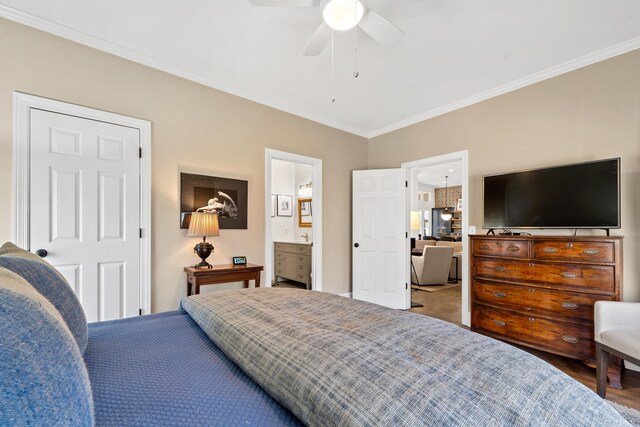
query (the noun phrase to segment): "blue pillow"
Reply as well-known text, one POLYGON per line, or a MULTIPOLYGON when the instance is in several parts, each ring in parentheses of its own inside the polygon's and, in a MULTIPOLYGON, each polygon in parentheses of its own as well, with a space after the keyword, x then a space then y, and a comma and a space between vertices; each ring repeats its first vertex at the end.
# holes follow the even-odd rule
POLYGON ((47 263, 27 258, 16 256, 5 255, 0 257, 0 266, 5 268, 19 275, 30 284, 58 310, 76 341, 81 353, 85 351, 88 340, 88 332, 87 321, 81 305, 73 290, 60 273, 47 263))
POLYGON ((94 422, 92 392, 85 364, 74 339, 62 318, 54 306, 18 275, 0 267, 0 426, 29 426, 33 425, 54 426, 92 426, 94 422))

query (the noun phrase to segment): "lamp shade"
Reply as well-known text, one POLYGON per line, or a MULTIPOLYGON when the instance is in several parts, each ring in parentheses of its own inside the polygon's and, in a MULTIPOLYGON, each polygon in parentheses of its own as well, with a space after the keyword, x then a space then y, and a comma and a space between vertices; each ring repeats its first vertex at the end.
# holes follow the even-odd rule
POLYGON ((444 208, 446 209, 441 212, 441 216, 442 220, 447 221, 451 220, 452 216, 452 214, 451 210, 448 209, 450 208, 444 208))
POLYGON ((413 231, 418 231, 421 229, 420 224, 420 212, 416 211, 411 211, 410 218, 410 229, 413 231))
POLYGON ((189 236, 219 236, 219 225, 218 214, 213 212, 194 212, 191 217, 187 234, 189 236))

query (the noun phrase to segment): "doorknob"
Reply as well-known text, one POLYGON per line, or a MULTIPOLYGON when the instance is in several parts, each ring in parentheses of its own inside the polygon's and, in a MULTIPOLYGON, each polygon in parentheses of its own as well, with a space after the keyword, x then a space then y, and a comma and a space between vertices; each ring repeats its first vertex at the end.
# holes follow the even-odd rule
POLYGON ((36 250, 35 254, 42 258, 45 258, 48 254, 48 252, 44 249, 40 249, 36 250))
POLYGON ((359 247, 359 243, 355 243, 354 246, 354 247, 358 248, 359 247))

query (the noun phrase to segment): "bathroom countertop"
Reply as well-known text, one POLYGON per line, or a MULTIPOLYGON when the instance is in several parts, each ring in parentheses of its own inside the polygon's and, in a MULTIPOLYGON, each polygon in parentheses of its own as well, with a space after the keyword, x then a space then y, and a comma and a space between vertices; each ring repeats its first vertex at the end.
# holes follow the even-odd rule
POLYGON ((274 240, 274 242, 281 243, 295 244, 312 245, 313 243, 312 241, 296 240, 274 240))

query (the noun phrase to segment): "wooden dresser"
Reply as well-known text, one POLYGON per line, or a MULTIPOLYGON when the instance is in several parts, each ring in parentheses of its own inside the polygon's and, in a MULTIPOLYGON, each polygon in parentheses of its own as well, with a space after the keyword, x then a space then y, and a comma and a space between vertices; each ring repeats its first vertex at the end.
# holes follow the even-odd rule
POLYGON ((472 299, 471 326, 472 330, 503 340, 576 359, 595 360, 595 349, 593 325, 593 304, 599 300, 620 300, 622 292, 622 237, 581 236, 577 237, 551 236, 487 236, 473 235, 471 239, 471 287, 472 299))
POLYGON ((312 245, 303 243, 294 243, 274 242, 275 264, 274 268, 276 283, 279 277, 284 278, 305 284, 307 289, 311 289, 311 265, 312 245))

